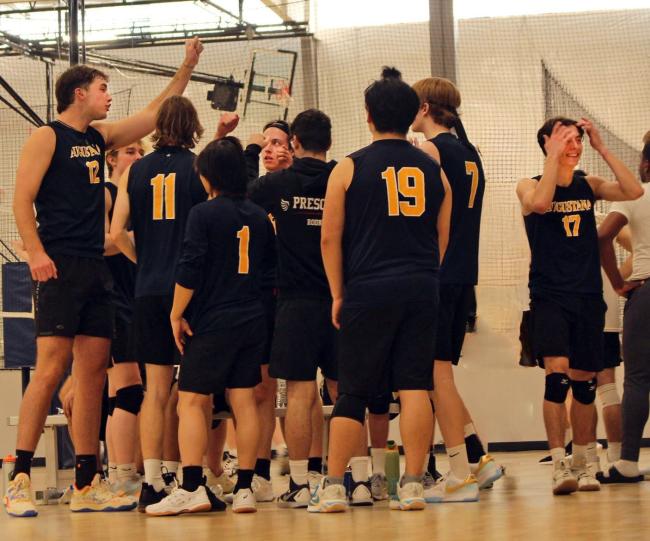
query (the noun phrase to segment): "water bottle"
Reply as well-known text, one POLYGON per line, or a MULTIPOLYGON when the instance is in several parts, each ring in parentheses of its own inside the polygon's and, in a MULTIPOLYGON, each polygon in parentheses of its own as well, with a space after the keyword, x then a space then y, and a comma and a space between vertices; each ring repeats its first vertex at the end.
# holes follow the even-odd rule
POLYGON ((9 483, 11 479, 11 475, 15 467, 15 457, 11 455, 8 455, 3 458, 2 463, 2 480, 3 478, 2 487, 2 493, 5 494, 7 490, 9 483))
POLYGON ((400 461, 399 450, 394 440, 388 440, 387 445, 385 467, 388 490, 389 497, 392 498, 397 497, 397 488, 400 476, 400 461))

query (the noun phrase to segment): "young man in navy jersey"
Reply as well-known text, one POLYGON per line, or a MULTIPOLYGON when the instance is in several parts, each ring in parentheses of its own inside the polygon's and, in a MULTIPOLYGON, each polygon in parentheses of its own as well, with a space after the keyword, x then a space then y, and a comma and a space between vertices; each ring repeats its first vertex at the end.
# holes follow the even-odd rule
POLYGON ((398 489, 398 499, 391 502, 391 507, 404 510, 420 510, 425 506, 422 482, 423 464, 431 440, 432 412, 429 399, 432 382, 438 303, 438 268, 448 242, 451 196, 448 183, 437 162, 407 141, 405 136, 419 109, 418 96, 402 79, 397 70, 385 68, 380 79, 365 90, 367 118, 374 143, 344 159, 333 171, 329 181, 323 218, 322 253, 332 296, 332 322, 339 329, 339 395, 332 415, 327 477, 311 497, 309 512, 338 512, 347 509, 343 473, 363 430, 366 407, 372 399, 392 391, 399 391, 401 404, 400 427, 406 455, 406 468, 398 489))
POLYGON ((287 380, 288 405, 285 421, 285 435, 290 458, 290 488, 279 499, 279 506, 297 508, 307 506, 309 497, 309 452, 312 440, 312 411, 315 402, 320 405, 316 383, 317 371, 319 367, 334 391, 333 383, 336 379, 335 332, 329 318, 331 301, 320 252, 320 232, 323 203, 329 175, 336 162, 326 162, 326 155, 331 145, 331 124, 328 116, 314 108, 298 114, 291 125, 292 143, 295 157, 291 167, 261 177, 249 187, 250 198, 274 216, 277 231, 278 253, 277 280, 279 295, 269 370, 270 376, 287 380))
POLYGON ((156 130, 153 137, 155 151, 132 165, 122 178, 111 225, 111 237, 123 253, 137 264, 134 319, 136 350, 139 360, 145 364, 147 387, 141 413, 141 438, 145 475, 138 506, 141 512, 148 505, 158 502, 165 495, 162 474, 164 423, 164 411, 170 396, 174 366, 177 362, 173 337, 168 322, 173 293, 175 267, 179 256, 186 222, 191 208, 206 199, 206 193, 194 168, 195 155, 191 151, 203 132, 196 110, 188 98, 173 95, 163 103, 156 121, 156 130), (129 220, 133 229, 133 239, 126 231, 129 220))
POLYGON ((166 515, 210 510, 212 506, 202 480, 202 460, 207 446, 206 411, 212 411, 211 394, 223 394, 228 388, 230 403, 236 420, 239 461, 238 479, 233 498, 233 512, 256 512, 256 502, 251 487, 257 452, 259 425, 253 388, 260 382, 259 360, 265 341, 266 324, 260 297, 260 282, 263 268, 276 257, 273 228, 265 212, 246 198, 246 165, 241 145, 235 137, 225 137, 209 144, 197 158, 196 167, 210 199, 191 209, 176 275, 176 285, 170 319, 176 345, 184 356, 179 377, 179 442, 183 467, 183 485, 162 501, 145 508, 148 515, 166 515), (183 319, 191 300, 193 304, 188 320, 183 319))
POLYGON ((542 176, 520 179, 517 188, 531 252, 529 284, 533 322, 533 342, 535 355, 542 358, 546 376, 543 412, 554 467, 553 494, 569 494, 578 490, 599 490, 599 483, 586 467, 586 447, 589 442, 595 441, 593 422, 593 406, 596 390, 596 373, 603 369, 603 333, 605 313, 594 205, 597 200, 621 201, 636 199, 643 195, 643 190, 632 173, 604 144, 597 129, 586 119, 576 121, 562 117, 548 119, 537 133, 538 142, 546 158, 542 176), (576 170, 583 148, 583 132, 588 134, 591 146, 601 155, 616 177, 614 182, 576 170), (572 391, 571 422, 573 433, 573 456, 571 465, 565 460, 563 410, 569 387, 572 391))
POLYGON ((440 304, 434 366, 434 403, 443 435, 451 472, 441 482, 433 486, 428 475, 425 480, 425 497, 430 503, 469 501, 478 501, 479 489, 490 485, 502 476, 502 471, 485 451, 476 434, 471 417, 455 385, 452 367, 459 363, 466 330, 466 325, 474 299, 474 288, 478 279, 479 236, 485 180, 480 156, 468 139, 458 113, 461 102, 460 92, 450 80, 435 77, 418 81, 413 86, 420 100, 420 108, 412 127, 413 131, 424 133, 427 139, 420 148, 440 163, 449 181, 453 196, 449 244, 440 272, 440 304))
POLYGON ((95 452, 98 438, 100 401, 112 333, 112 319, 110 301, 111 280, 103 258, 105 240, 104 221, 104 154, 106 149, 122 147, 144 136, 153 129, 157 111, 166 97, 184 92, 202 49, 202 44, 195 38, 186 42, 185 61, 163 92, 144 109, 132 116, 116 122, 104 122, 111 104, 107 78, 101 71, 83 65, 70 68, 59 77, 56 84, 58 120, 36 130, 25 143, 19 161, 14 199, 14 212, 19 233, 29 256, 29 265, 35 285, 35 301, 37 344, 36 370, 21 404, 17 442, 16 467, 4 501, 8 514, 16 516, 33 516, 37 514, 30 495, 30 464, 45 420, 52 395, 73 356, 76 360, 73 366, 75 406, 72 419, 76 453, 75 486, 71 504, 71 511, 100 511, 133 508, 132 501, 112 495, 95 475, 97 470, 95 452))

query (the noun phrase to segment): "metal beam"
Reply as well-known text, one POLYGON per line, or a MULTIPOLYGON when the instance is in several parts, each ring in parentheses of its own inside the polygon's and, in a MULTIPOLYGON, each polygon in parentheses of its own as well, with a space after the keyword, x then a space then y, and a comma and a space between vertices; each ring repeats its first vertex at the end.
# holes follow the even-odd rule
POLYGON ((79 63, 79 53, 78 30, 78 23, 79 7, 78 0, 69 0, 68 7, 70 44, 69 48, 70 52, 69 58, 71 67, 79 63))
MULTIPOLYGON (((165 3, 183 3, 192 1, 194 0, 138 0, 126 1, 115 0, 96 4, 94 3, 86 5, 86 9, 106 8, 117 7, 126 7, 136 5, 145 5, 165 3)), ((0 16, 14 14, 24 14, 40 12, 44 12, 67 11, 68 8, 64 6, 49 6, 45 7, 35 7, 32 9, 26 8, 7 10, 0 10, 0 16)))
POLYGON ((453 0, 429 0, 430 16, 429 24, 430 28, 430 44, 431 72, 433 76, 444 77, 454 82, 456 81, 455 48, 454 22, 453 9, 453 0))
POLYGON ((261 0, 261 2, 273 12, 277 15, 286 23, 290 23, 295 22, 291 17, 289 17, 287 5, 285 2, 277 3, 273 0, 261 0))

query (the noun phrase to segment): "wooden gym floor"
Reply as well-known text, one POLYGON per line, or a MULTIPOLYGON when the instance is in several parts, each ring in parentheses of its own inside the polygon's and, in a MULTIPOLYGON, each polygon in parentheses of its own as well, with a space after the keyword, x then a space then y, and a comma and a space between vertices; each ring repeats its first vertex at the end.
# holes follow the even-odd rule
MULTIPOLYGON (((545 454, 541 452, 496 453, 497 461, 506 467, 506 476, 490 490, 482 492, 480 503, 431 505, 421 512, 390 511, 385 502, 370 508, 357 508, 343 514, 314 515, 302 510, 279 509, 272 503, 260 505, 257 514, 236 515, 231 512, 163 518, 151 518, 137 512, 73 514, 66 507, 56 505, 40 506, 38 518, 24 519, 9 518, 4 512, 0 516, 0 541, 29 541, 36 540, 59 541, 156 541, 189 540, 283 541, 308 540, 345 541, 445 540, 522 540, 526 541, 549 540, 607 540, 650 539, 650 481, 628 486, 604 486, 600 492, 582 493, 561 497, 552 496, 550 486, 551 467, 538 465, 537 460, 545 454)), ((287 477, 274 479, 277 491, 286 488, 287 477)), ((650 450, 643 450, 641 464, 650 463, 650 450)))

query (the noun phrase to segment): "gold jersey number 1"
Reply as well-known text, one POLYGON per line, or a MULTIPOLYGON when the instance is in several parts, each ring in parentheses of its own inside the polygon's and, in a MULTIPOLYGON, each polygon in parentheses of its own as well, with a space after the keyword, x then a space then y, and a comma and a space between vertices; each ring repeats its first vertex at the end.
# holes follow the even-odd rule
POLYGON ((171 220, 175 219, 175 173, 171 173, 166 176, 162 174, 156 175, 150 182, 153 189, 153 220, 163 220, 161 219, 171 220))

